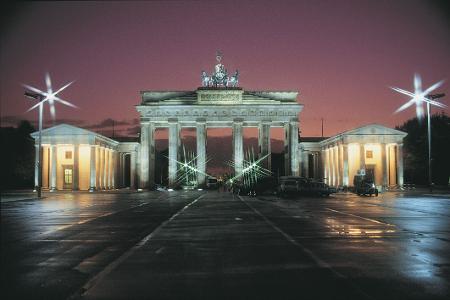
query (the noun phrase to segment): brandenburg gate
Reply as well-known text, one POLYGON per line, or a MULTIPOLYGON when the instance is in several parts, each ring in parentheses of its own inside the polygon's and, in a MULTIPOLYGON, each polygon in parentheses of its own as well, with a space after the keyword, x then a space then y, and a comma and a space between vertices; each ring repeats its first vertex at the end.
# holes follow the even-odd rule
MULTIPOLYGON (((194 91, 141 91, 141 103, 135 107, 140 114, 141 132, 140 158, 139 165, 139 187, 145 189, 153 186, 155 177, 155 128, 168 128, 169 164, 168 168, 169 186, 174 187, 176 183, 181 140, 180 134, 181 128, 186 127, 196 128, 197 174, 198 185, 203 186, 206 181, 206 150, 207 128, 217 128, 232 127, 234 169, 236 175, 242 172, 244 159, 243 132, 243 127, 256 127, 259 131, 258 140, 260 157, 270 153, 270 127, 284 127, 285 137, 284 141, 285 171, 286 175, 299 176, 299 162, 297 153, 299 132, 299 113, 304 106, 297 103, 298 92, 284 91, 245 91, 237 86, 238 80, 238 71, 230 78, 220 61, 222 57, 218 53, 217 57, 218 63, 215 67, 215 71, 210 78, 202 71, 202 86, 194 91)), ((262 163, 266 168, 270 169, 270 154, 262 163)))

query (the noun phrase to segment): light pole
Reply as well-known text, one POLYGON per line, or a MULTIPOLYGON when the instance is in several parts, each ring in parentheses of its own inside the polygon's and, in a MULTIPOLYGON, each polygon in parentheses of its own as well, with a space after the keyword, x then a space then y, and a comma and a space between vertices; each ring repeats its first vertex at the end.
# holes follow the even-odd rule
POLYGON ((60 98, 57 95, 73 83, 73 81, 65 85, 59 89, 55 93, 52 87, 50 75, 47 72, 45 79, 47 91, 45 92, 34 87, 24 84, 22 85, 29 91, 25 91, 24 95, 27 97, 38 101, 38 103, 31 107, 28 111, 30 111, 39 106, 39 148, 37 161, 36 166, 38 169, 37 175, 38 183, 36 189, 39 198, 41 197, 42 185, 42 136, 43 114, 43 106, 45 102, 48 102, 50 109, 51 116, 55 121, 55 108, 54 103, 58 102, 62 104, 76 108, 76 106, 67 101, 60 98))
POLYGON ((39 134, 38 153, 38 157, 36 158, 37 162, 36 162, 38 170, 38 181, 37 179, 38 185, 34 188, 36 188, 38 198, 41 198, 42 186, 42 167, 41 169, 42 161, 42 135, 43 113, 43 99, 45 98, 43 95, 36 93, 25 92, 24 95, 29 98, 36 100, 39 102, 39 134))
POLYGON ((397 113, 415 104, 416 106, 416 114, 419 121, 421 121, 423 117, 423 103, 425 102, 427 107, 428 137, 428 150, 429 188, 432 193, 432 177, 431 154, 431 124, 430 115, 431 105, 443 108, 447 107, 446 105, 434 100, 445 96, 445 94, 440 94, 430 95, 428 94, 442 85, 444 81, 442 80, 434 84, 425 90, 422 90, 422 82, 421 78, 419 74, 415 74, 414 79, 414 93, 395 87, 390 87, 395 91, 412 97, 411 99, 396 110, 395 113, 397 113))
MULTIPOLYGON (((433 190, 432 173, 432 169, 431 148, 431 119, 431 111, 430 102, 426 102, 427 108, 427 124, 428 144, 428 155, 429 183, 430 192, 434 191, 433 190)), ((440 93, 442 94, 427 95, 426 98, 433 100, 441 98, 445 96, 445 93, 440 93)))

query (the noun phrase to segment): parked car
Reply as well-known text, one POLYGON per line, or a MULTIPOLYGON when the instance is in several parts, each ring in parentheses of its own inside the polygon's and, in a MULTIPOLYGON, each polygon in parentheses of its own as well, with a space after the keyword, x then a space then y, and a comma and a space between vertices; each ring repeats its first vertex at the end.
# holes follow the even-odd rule
POLYGON ((300 190, 305 187, 301 187, 304 181, 304 178, 300 177, 292 176, 281 176, 279 180, 278 190, 278 194, 282 196, 284 196, 298 194, 300 190))
POLYGON ((365 176, 366 175, 356 175, 354 179, 355 193, 358 195, 367 195, 371 196, 373 195, 378 196, 379 192, 374 183, 373 179, 365 176))
POLYGON ((295 194, 300 195, 323 196, 328 196, 331 194, 336 192, 336 189, 327 185, 324 182, 309 178, 300 177, 292 176, 284 176, 280 177, 280 181, 278 191, 281 196, 291 195, 295 194))
POLYGON ((218 187, 218 183, 217 178, 213 177, 208 177, 206 185, 207 190, 208 189, 217 189, 218 187))

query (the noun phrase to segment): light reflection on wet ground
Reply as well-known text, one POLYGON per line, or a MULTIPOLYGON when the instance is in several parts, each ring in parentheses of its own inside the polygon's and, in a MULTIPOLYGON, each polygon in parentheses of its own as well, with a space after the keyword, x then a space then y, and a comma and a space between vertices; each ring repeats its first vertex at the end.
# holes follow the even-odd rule
POLYGON ((449 295, 450 261, 450 202, 449 198, 403 193, 386 193, 376 197, 361 197, 351 194, 338 194, 329 198, 304 198, 280 199, 272 196, 238 199, 227 193, 180 192, 168 193, 153 192, 135 193, 122 191, 101 193, 48 193, 43 200, 2 203, 2 289, 14 297, 60 299, 77 294, 84 285, 110 265, 118 261, 116 270, 102 276, 100 282, 86 292, 85 298, 125 298, 132 295, 136 298, 158 298, 177 299, 183 296, 198 299, 248 299, 275 298, 296 299, 306 296, 316 299, 447 299, 449 295), (153 231, 186 205, 204 193, 203 197, 153 234, 153 231), (151 236, 141 247, 122 260, 120 258, 147 236, 151 236))

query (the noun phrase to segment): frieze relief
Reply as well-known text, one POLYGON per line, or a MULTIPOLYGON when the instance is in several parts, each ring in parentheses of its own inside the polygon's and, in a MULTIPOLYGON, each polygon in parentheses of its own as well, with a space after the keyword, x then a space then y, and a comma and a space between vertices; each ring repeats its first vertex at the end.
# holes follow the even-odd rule
POLYGON ((160 109, 150 110, 145 113, 146 117, 197 117, 201 116, 206 117, 238 117, 242 116, 277 117, 296 116, 298 112, 294 110, 270 110, 248 109, 234 109, 228 110, 217 108, 219 109, 174 109, 168 110, 160 109))

